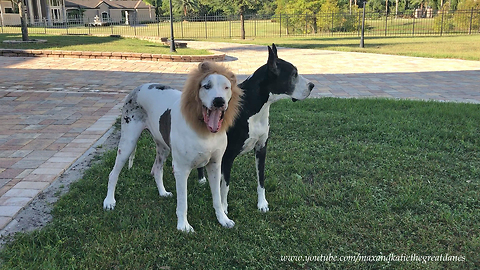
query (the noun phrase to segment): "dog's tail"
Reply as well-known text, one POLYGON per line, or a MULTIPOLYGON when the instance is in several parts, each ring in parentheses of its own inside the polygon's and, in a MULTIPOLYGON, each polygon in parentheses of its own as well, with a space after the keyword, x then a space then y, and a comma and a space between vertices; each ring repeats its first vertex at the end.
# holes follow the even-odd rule
POLYGON ((133 167, 133 162, 134 160, 137 147, 136 145, 135 147, 130 156, 129 155, 128 169, 131 169, 132 165, 133 167))

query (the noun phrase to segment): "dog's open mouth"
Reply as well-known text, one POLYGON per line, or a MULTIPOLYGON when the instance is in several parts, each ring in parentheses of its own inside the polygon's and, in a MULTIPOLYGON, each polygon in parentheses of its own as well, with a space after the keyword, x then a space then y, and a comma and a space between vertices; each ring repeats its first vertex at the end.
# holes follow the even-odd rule
POLYGON ((223 108, 218 108, 208 109, 207 107, 203 106, 202 113, 203 111, 203 120, 207 126, 208 130, 213 133, 219 132, 217 131, 220 130, 223 120, 225 112, 223 108))

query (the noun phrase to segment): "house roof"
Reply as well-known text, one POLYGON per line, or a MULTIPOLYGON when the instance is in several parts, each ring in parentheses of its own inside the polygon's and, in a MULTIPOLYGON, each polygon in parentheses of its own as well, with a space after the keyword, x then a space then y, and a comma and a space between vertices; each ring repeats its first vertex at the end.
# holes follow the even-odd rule
POLYGON ((97 9, 100 4, 104 3, 110 7, 110 9, 145 9, 149 8, 147 4, 140 0, 65 0, 65 5, 67 8, 69 7, 87 9, 97 9))

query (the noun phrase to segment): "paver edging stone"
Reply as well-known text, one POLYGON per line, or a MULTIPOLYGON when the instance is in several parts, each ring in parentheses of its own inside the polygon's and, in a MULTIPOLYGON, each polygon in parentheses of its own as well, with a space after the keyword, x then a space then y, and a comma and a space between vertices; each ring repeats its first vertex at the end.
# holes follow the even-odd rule
POLYGON ((159 54, 116 52, 102 52, 80 51, 71 51, 49 50, 14 49, 4 49, 0 48, 0 56, 11 57, 44 57, 53 56, 63 58, 75 58, 104 59, 122 59, 150 61, 159 61, 182 62, 190 62, 213 61, 221 61, 225 60, 225 54, 203 55, 179 55, 159 54))

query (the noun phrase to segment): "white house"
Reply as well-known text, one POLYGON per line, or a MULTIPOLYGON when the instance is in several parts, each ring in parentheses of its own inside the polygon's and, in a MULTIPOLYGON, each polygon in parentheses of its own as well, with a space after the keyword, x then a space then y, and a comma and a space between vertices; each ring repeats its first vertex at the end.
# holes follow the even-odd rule
MULTIPOLYGON (((47 25, 51 25, 68 21, 76 21, 80 23, 91 22, 97 16, 101 21, 110 22, 122 22, 128 24, 137 20, 155 20, 155 13, 153 8, 140 0, 25 0, 27 20, 30 25, 47 23, 47 25)), ((0 23, 3 25, 16 25, 20 24, 18 7, 8 0, 0 0, 0 23)))
POLYGON ((131 24, 136 21, 155 21, 155 13, 154 8, 146 4, 140 0, 133 1, 131 0, 124 1, 94 0, 65 0, 66 4, 66 11, 68 19, 73 21, 82 20, 85 22, 92 22, 93 18, 97 17, 104 22, 119 22, 127 24, 131 24))

